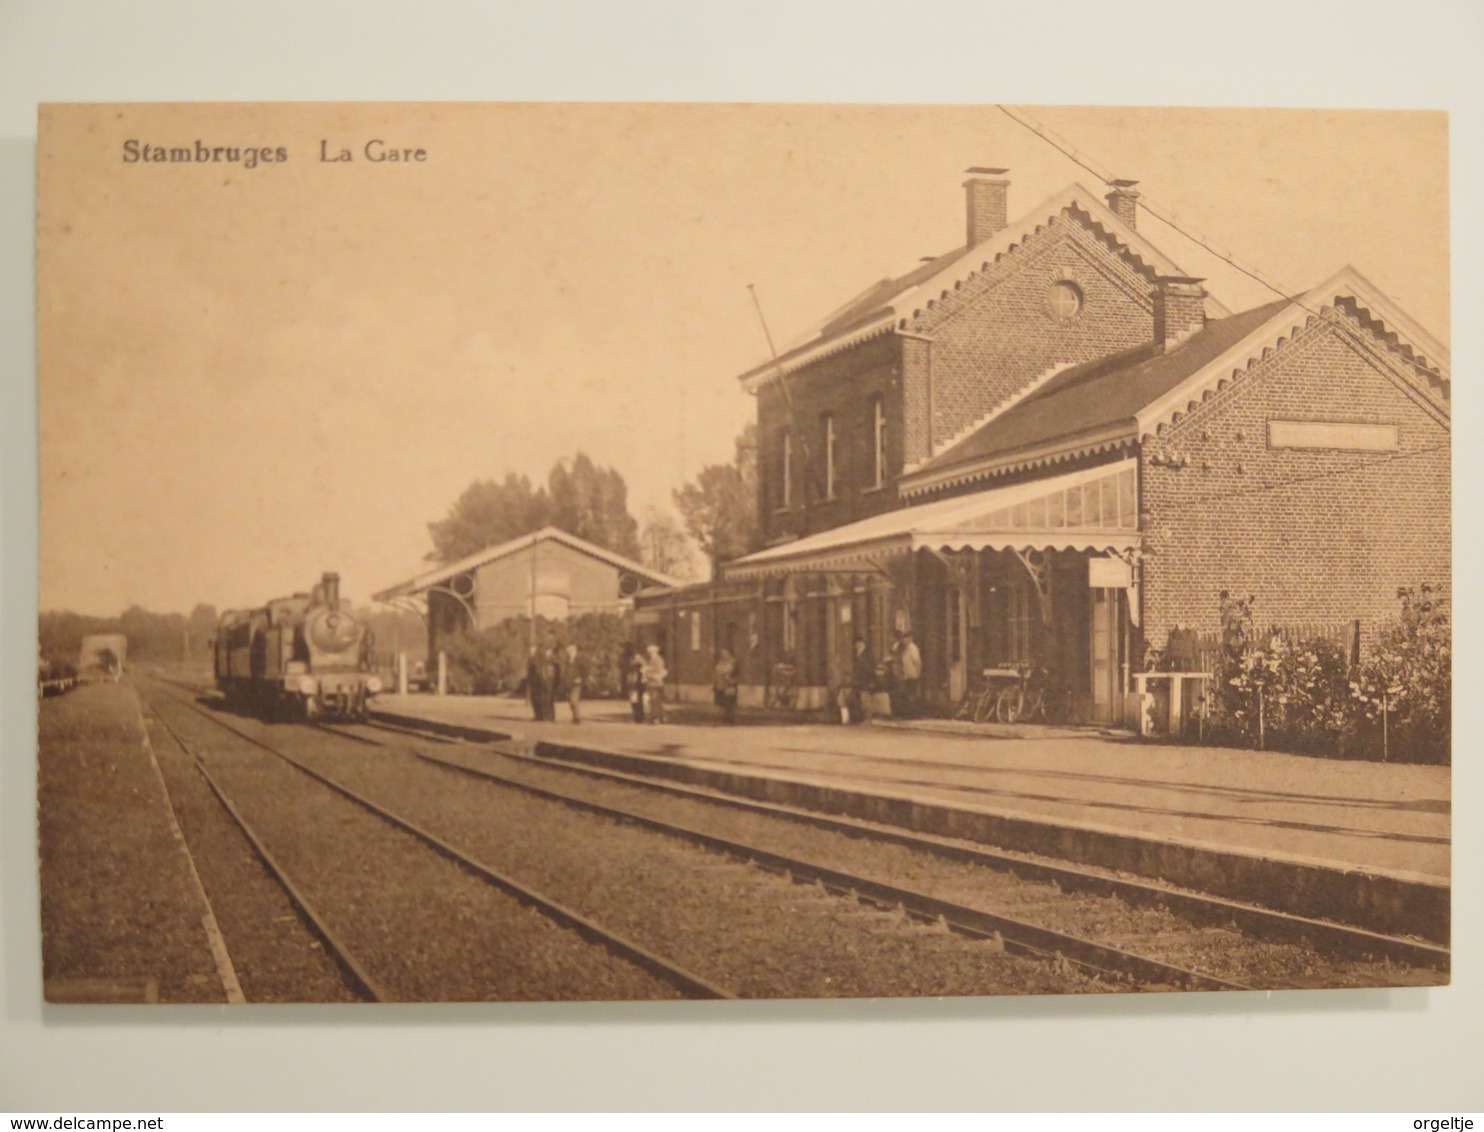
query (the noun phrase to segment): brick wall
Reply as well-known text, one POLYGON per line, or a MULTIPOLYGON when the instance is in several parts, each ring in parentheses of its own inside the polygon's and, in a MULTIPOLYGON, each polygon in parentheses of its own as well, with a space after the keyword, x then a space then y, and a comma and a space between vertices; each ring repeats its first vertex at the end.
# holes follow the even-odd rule
POLYGON ((902 467, 901 338, 884 334, 822 359, 781 380, 788 382, 788 398, 778 381, 759 389, 757 400, 759 432, 759 510, 764 542, 829 529, 897 506, 896 479, 902 467), (872 490, 873 402, 881 397, 886 417, 887 475, 884 488, 872 490), (787 509, 777 506, 781 456, 778 441, 779 430, 786 426, 793 430, 793 503, 787 509), (836 498, 823 499, 825 447, 821 416, 833 414, 836 439, 836 498))
POLYGON ((883 335, 820 360, 786 377, 792 408, 777 381, 758 391, 760 513, 765 543, 828 529, 898 506, 895 480, 904 464, 927 454, 929 439, 940 445, 983 417, 992 408, 1055 365, 1090 360, 1149 341, 1153 333, 1152 278, 1134 269, 1105 239, 1065 212, 912 322, 909 336, 883 335), (887 412, 888 479, 885 490, 869 491, 872 444, 872 398, 881 396, 887 412), (821 414, 834 414, 838 453, 836 499, 823 500, 821 414), (780 508, 777 488, 781 477, 779 431, 787 425, 793 433, 793 503, 780 508), (1071 281, 1082 294, 1082 310, 1070 317, 1058 317, 1047 302, 1050 287, 1060 281, 1071 281))
POLYGON ((642 648, 650 643, 658 644, 665 659, 672 683, 710 687, 719 650, 729 648, 738 663, 738 678, 741 683, 764 683, 771 662, 762 638, 765 609, 761 582, 700 584, 675 591, 645 595, 636 599, 636 643, 642 648))
MULTIPOLYGON (((1426 581, 1446 586, 1450 583, 1450 432, 1327 325, 1317 321, 1145 446, 1141 456, 1142 511, 1145 516, 1144 635, 1153 646, 1164 646, 1170 628, 1187 627, 1210 633, 1219 628, 1218 593, 1254 594, 1257 624, 1362 620, 1365 633, 1397 614, 1396 588, 1426 581), (1396 424, 1399 451, 1379 452, 1268 448, 1267 422, 1272 419, 1396 424), (1184 457, 1184 467, 1159 466, 1170 457, 1184 457)), ((1353 318, 1342 316, 1354 331, 1365 333, 1353 318)))
POLYGON ((1152 278, 1136 271, 1101 238, 1064 212, 1030 238, 918 317, 908 327, 933 341, 912 343, 904 362, 906 460, 916 461, 983 417, 992 408, 1054 365, 1092 360, 1152 340, 1152 278), (1060 280, 1072 282, 1082 294, 1082 309, 1072 317, 1057 317, 1048 302, 1048 290, 1060 280))

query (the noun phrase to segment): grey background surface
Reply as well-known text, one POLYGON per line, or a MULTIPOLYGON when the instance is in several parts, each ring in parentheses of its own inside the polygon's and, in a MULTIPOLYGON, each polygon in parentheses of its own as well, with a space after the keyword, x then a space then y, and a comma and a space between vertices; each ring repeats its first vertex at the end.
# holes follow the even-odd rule
POLYGON ((0 882, 0 1110, 115 1111, 302 1109, 804 1108, 1477 1110, 1483 1108, 1484 980, 1481 976, 1481 778, 1477 756, 1480 605, 1459 569, 1455 639, 1459 662, 1455 783, 1454 985, 1441 989, 1096 998, 644 1005, 43 1009, 40 1000, 34 807, 34 662, 36 539, 33 236, 36 102, 43 101, 438 100, 638 100, 1094 103, 1445 108, 1451 112, 1457 439, 1455 553, 1466 564, 1477 554, 1480 405, 1477 400, 1478 320, 1458 316, 1479 303, 1484 123, 1476 68, 1484 17, 1471 3, 1198 5, 1064 2, 1055 5, 778 3, 711 8, 689 3, 466 5, 273 1, 260 4, 21 2, 0 4, 0 556, 0 882))

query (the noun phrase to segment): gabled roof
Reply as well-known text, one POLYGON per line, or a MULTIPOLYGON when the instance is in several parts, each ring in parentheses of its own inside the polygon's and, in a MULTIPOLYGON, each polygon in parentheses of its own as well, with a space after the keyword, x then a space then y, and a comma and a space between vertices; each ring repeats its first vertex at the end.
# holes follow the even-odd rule
POLYGON ((1140 409, 1136 418, 1140 436, 1150 435, 1192 408, 1210 391, 1214 391, 1307 325, 1327 308, 1343 307, 1357 316, 1382 344, 1371 353, 1379 368, 1422 398, 1432 412, 1446 419, 1451 380, 1448 348, 1351 266, 1346 266, 1325 282, 1279 307, 1264 323, 1181 382, 1140 409))
POLYGON ((1203 397, 1270 352, 1326 309, 1346 304, 1379 336, 1378 367, 1422 396, 1432 412, 1446 418, 1447 349, 1349 266, 1324 283, 1295 299, 1280 299, 1242 313, 1215 320, 1168 352, 1152 342, 1059 372, 1046 383, 901 480, 900 492, 908 496, 1054 460, 1111 449, 1157 433, 1164 424, 1193 409, 1203 397), (1388 362, 1383 351, 1397 355, 1388 362))
POLYGON ((681 585, 678 580, 555 527, 549 526, 530 534, 496 545, 484 548, 452 563, 442 566, 371 595, 374 601, 383 601, 418 594, 464 573, 518 553, 542 542, 556 542, 622 570, 629 572, 655 585, 673 587, 681 585))
POLYGON ((907 495, 961 481, 970 471, 1000 471, 994 460, 1016 454, 1032 455, 1055 440, 1085 452, 1135 437, 1135 415, 1149 402, 1175 387, 1288 304, 1286 299, 1211 323, 1167 353, 1152 341, 1126 351, 1062 370, 1036 391, 930 461, 900 483, 907 495))
MULTIPOLYGON (((1188 274, 1177 264, 1115 215, 1097 194, 1076 182, 1053 194, 986 241, 943 254, 899 276, 877 282, 819 321, 785 347, 780 356, 739 376, 750 391, 821 357, 879 334, 906 327, 911 320, 953 292, 967 277, 986 269, 1066 209, 1075 209, 1087 217, 1090 224, 1112 237, 1139 267, 1152 276, 1188 274)), ((1230 313, 1216 298, 1207 295, 1207 316, 1218 319, 1230 313)))

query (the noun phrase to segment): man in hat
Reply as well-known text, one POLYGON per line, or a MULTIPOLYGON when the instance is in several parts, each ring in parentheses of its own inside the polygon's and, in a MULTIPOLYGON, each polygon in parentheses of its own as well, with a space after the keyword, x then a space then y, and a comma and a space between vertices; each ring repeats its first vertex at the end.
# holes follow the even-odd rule
POLYGON ((580 705, 588 673, 586 659, 581 655, 575 642, 567 644, 561 668, 567 698, 571 713, 571 719, 574 724, 580 723, 580 705))

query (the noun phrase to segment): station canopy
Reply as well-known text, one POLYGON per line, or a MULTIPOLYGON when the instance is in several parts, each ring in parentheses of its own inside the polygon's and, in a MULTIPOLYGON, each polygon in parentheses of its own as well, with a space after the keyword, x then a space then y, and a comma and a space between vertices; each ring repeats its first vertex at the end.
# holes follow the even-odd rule
POLYGON ((724 575, 730 579, 807 572, 873 568, 874 563, 922 549, 937 551, 982 550, 1043 550, 1126 551, 1139 545, 1134 458, 1079 471, 895 510, 760 551, 727 564, 724 575))

